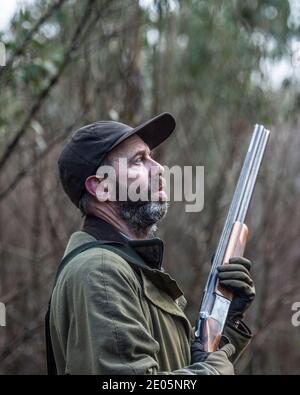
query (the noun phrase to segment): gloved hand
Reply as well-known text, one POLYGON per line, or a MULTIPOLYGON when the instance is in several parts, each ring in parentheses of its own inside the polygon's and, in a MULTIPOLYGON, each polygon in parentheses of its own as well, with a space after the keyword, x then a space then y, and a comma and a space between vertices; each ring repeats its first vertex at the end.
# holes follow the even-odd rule
POLYGON ((234 345, 229 343, 224 346, 219 350, 214 352, 207 352, 203 351, 203 347, 200 341, 197 339, 191 344, 191 362, 194 363, 201 362, 199 363, 204 363, 210 366, 216 370, 219 374, 224 375, 234 375, 234 370, 233 365, 230 361, 229 358, 235 353, 235 349, 234 345))
POLYGON ((229 264, 218 267, 218 276, 220 285, 226 289, 232 292, 234 296, 229 309, 227 320, 236 324, 243 319, 245 311, 248 309, 255 297, 255 288, 250 273, 251 265, 251 261, 243 257, 234 257, 229 260, 229 264))

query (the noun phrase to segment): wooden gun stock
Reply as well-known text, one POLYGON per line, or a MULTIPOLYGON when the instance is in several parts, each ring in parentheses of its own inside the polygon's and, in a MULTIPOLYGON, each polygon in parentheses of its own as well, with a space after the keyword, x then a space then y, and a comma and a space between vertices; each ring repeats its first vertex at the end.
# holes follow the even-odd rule
MULTIPOLYGON (((229 264, 230 258, 237 256, 243 256, 247 241, 248 237, 248 229, 246 225, 239 222, 235 222, 231 233, 227 249, 224 256, 223 265, 229 264)), ((212 352, 217 350, 221 339, 223 328, 222 322, 217 319, 213 313, 204 323, 201 336, 202 338, 202 343, 204 351, 212 352)), ((230 301, 233 299, 233 294, 229 291, 223 288, 219 285, 219 281, 217 281, 216 288, 216 294, 230 301)))
MULTIPOLYGON (((240 257, 244 255, 244 252, 248 238, 248 228, 246 225, 239 222, 235 222, 230 236, 229 242, 227 247, 222 265, 230 264, 229 263, 230 258, 235 257, 240 257)), ((216 292, 220 295, 232 301, 233 297, 232 293, 226 290, 220 286, 218 280, 216 288, 216 292)))

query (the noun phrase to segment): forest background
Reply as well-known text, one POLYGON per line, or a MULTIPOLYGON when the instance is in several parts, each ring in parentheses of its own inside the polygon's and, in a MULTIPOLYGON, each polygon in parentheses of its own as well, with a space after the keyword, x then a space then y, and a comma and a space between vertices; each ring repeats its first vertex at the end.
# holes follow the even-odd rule
MULTIPOLYGON (((247 374, 300 374, 300 329, 292 325, 293 304, 300 301, 299 279, 300 275, 300 136, 299 129, 300 89, 300 7, 298 1, 254 0, 205 1, 201 0, 33 0, 16 9, 8 25, 0 33, 0 41, 5 48, 6 64, 0 68, 0 300, 6 306, 6 327, 0 327, 0 374, 42 374, 46 372, 43 322, 55 270, 71 233, 79 229, 82 223, 81 215, 64 193, 58 179, 57 158, 63 145, 78 127, 102 119, 118 120, 134 126, 161 112, 169 111, 177 118, 176 134, 157 150, 156 157, 164 165, 201 165, 205 167, 205 205, 201 213, 186 213, 185 202, 172 202, 166 220, 161 224, 158 234, 165 242, 164 266, 179 282, 188 300, 187 314, 191 322, 195 322, 202 291, 210 266, 210 258, 216 247, 241 165, 255 123, 263 123, 272 133, 247 220, 250 236, 245 255, 253 261, 253 275, 256 283, 257 297, 247 316, 247 322, 254 332, 253 342, 238 363, 237 372, 247 374)), ((0 0, 0 13, 6 1, 0 0)))

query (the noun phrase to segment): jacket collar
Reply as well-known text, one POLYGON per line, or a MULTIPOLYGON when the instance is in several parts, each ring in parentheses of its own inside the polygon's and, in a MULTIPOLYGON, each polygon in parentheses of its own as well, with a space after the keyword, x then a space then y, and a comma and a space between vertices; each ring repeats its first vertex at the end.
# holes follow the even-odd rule
POLYGON ((130 246, 144 261, 151 269, 156 269, 161 270, 162 266, 164 247, 163 241, 156 237, 147 239, 139 240, 131 240, 122 235, 115 227, 102 219, 88 214, 85 218, 82 230, 92 236, 98 240, 102 240, 118 242, 130 246))

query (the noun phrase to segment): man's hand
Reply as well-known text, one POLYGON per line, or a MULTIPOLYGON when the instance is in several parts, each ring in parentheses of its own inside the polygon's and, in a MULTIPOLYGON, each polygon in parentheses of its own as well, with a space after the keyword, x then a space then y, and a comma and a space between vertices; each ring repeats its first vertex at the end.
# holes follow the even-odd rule
POLYGON ((234 373, 233 365, 229 359, 235 352, 235 348, 233 344, 228 343, 219 350, 214 352, 207 352, 203 351, 203 347, 200 341, 197 338, 193 343, 191 347, 191 360, 192 364, 197 362, 204 363, 208 365, 214 369, 220 374, 225 375, 233 375, 234 373))
POLYGON ((236 323, 243 319, 245 311, 248 309, 255 297, 255 288, 250 273, 251 265, 251 261, 243 257, 234 257, 229 260, 229 264, 218 267, 219 284, 226 289, 232 292, 234 296, 230 306, 227 319, 231 322, 236 323))

